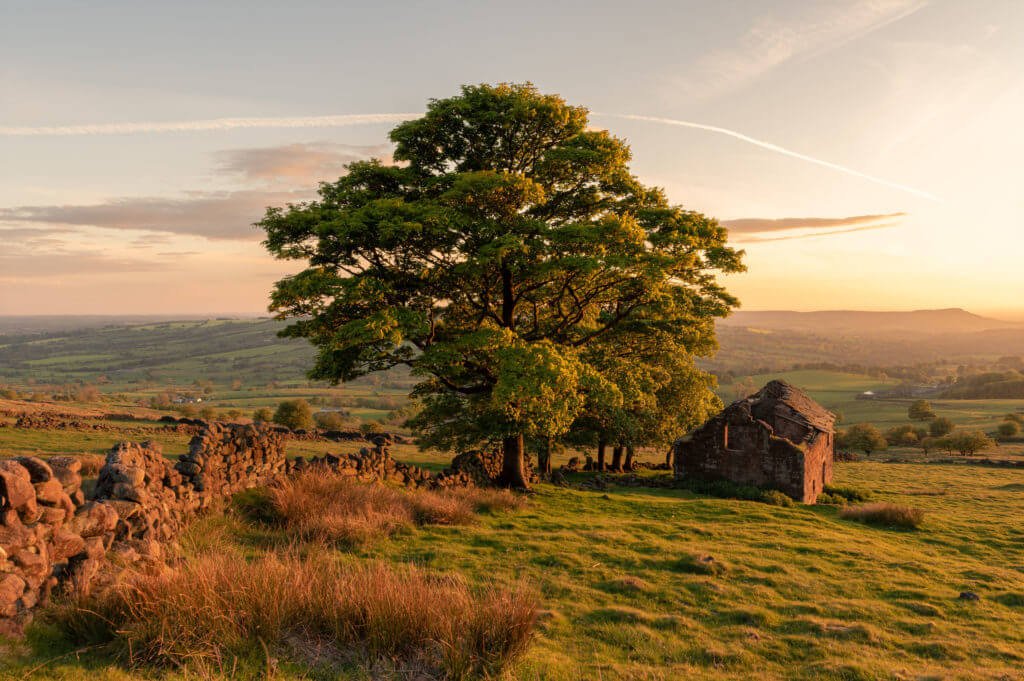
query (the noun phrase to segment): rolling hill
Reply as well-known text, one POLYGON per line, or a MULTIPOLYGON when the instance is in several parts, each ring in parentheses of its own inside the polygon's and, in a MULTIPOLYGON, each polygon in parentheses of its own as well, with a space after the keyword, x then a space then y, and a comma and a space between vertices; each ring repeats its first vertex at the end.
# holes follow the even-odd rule
POLYGON ((930 310, 900 311, 865 311, 843 310, 806 312, 784 311, 739 311, 719 323, 724 326, 770 329, 781 329, 819 333, 836 333, 881 336, 916 334, 953 334, 973 333, 995 330, 1024 330, 1024 325, 981 316, 959 308, 930 310))

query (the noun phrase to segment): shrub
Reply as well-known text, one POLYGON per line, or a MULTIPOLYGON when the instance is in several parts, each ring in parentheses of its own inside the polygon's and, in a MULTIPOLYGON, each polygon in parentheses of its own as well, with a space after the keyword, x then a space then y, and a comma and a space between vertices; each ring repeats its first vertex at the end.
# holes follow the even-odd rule
POLYGON ((1005 414, 1004 419, 1006 421, 1011 421, 1019 424, 1024 426, 1024 414, 1013 412, 1005 414))
POLYGON ((313 423, 312 409, 307 401, 300 399, 283 401, 278 406, 273 416, 273 422, 294 430, 313 428, 314 422, 313 423))
POLYGON ((201 418, 207 420, 216 420, 218 417, 218 413, 216 409, 211 405, 206 405, 199 409, 198 413, 201 418))
POLYGON ((188 418, 195 418, 198 414, 197 408, 189 404, 183 404, 174 406, 174 411, 178 413, 180 416, 188 418))
POLYGON ((370 420, 372 421, 366 421, 360 424, 359 429, 363 434, 369 434, 378 433, 383 430, 382 424, 378 421, 370 420))
POLYGON ((849 486, 825 485, 823 489, 823 493, 842 499, 845 502, 858 502, 865 501, 871 497, 870 492, 849 486))
POLYGON ((538 600, 535 590, 521 584, 504 590, 493 586, 472 590, 463 581, 413 568, 393 568, 381 565, 351 566, 334 561, 319 553, 304 558, 287 551, 283 556, 269 553, 251 563, 234 555, 206 554, 177 569, 147 574, 133 573, 128 580, 96 595, 68 600, 49 611, 48 619, 75 643, 113 643, 114 651, 131 664, 182 665, 213 664, 224 659, 261 661, 265 644, 286 650, 285 641, 295 637, 345 650, 360 649, 374 659, 384 656, 428 667, 435 674, 457 679, 467 675, 496 676, 522 653, 531 639, 537 616, 538 600))
POLYGON ((171 394, 166 392, 162 392, 151 398, 150 402, 150 406, 155 409, 168 409, 172 406, 173 402, 171 394))
POLYGON ((793 499, 778 490, 771 490, 748 485, 743 485, 723 480, 706 480, 694 478, 677 481, 677 485, 696 493, 717 497, 759 502, 771 505, 787 507, 793 505, 793 499))
POLYGON ((85 385, 75 392, 74 397, 75 401, 80 402, 93 402, 101 400, 101 393, 93 386, 85 385))
POLYGON ((1021 428, 1018 422, 1007 420, 1000 424, 997 429, 997 432, 1000 438, 1011 438, 1019 436, 1021 431, 1021 428))
POLYGON ((262 407, 253 412, 253 421, 257 423, 267 423, 273 421, 273 412, 267 407, 262 407))
POLYGON ((346 427, 348 412, 330 412, 318 411, 313 417, 317 427, 324 430, 340 430, 346 427))
POLYGON ((845 519, 871 524, 894 527, 917 528, 923 522, 924 512, 919 509, 883 502, 878 502, 856 506, 848 506, 840 510, 840 516, 845 519))

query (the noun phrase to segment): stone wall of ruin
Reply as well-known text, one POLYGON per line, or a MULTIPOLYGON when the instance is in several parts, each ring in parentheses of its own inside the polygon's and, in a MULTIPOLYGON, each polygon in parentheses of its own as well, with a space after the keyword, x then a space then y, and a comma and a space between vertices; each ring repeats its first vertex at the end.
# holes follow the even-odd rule
POLYGON ((763 421, 753 418, 747 405, 738 403, 727 408, 689 436, 676 441, 673 446, 674 469, 677 477, 705 479, 723 479, 737 483, 779 490, 800 502, 814 504, 823 487, 832 479, 831 443, 823 435, 813 437, 801 446, 775 434, 771 426, 763 421))
POLYGON ((110 450, 90 495, 83 494, 80 460, 61 455, 45 461, 33 456, 0 461, 0 634, 18 635, 36 606, 47 601, 54 588, 65 583, 85 591, 108 578, 111 565, 129 565, 137 561, 160 560, 193 516, 217 507, 240 490, 272 482, 277 477, 319 467, 363 482, 384 481, 411 486, 439 488, 470 485, 488 469, 485 457, 467 456, 437 475, 396 461, 389 454, 385 437, 353 454, 287 459, 285 455, 286 435, 266 426, 252 425, 210 424, 190 440, 189 452, 172 461, 164 457, 158 444, 121 442, 110 450))

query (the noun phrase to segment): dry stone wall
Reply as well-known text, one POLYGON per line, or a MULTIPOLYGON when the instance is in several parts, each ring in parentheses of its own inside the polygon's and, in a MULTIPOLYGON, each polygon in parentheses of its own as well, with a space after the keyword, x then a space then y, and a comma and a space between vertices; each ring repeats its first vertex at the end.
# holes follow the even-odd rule
POLYGON ((116 567, 149 560, 160 561, 193 516, 218 506, 235 493, 299 471, 320 467, 363 481, 386 481, 414 487, 443 488, 487 483, 493 460, 485 464, 479 456, 457 457, 451 468, 436 474, 393 460, 387 448, 391 438, 380 437, 354 454, 288 459, 285 455, 286 434, 264 425, 210 424, 191 439, 189 451, 172 461, 164 457, 157 442, 119 443, 110 450, 89 499, 83 492, 80 460, 58 455, 46 461, 32 456, 0 461, 0 635, 18 636, 36 606, 47 601, 54 587, 63 584, 85 591, 117 578, 116 567))

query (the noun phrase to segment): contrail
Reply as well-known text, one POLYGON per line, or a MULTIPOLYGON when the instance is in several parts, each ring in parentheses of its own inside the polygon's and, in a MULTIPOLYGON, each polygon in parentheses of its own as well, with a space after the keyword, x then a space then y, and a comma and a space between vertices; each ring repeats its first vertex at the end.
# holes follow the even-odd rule
MULTIPOLYGON (((294 117, 237 117, 175 122, 143 122, 58 126, 0 126, 0 136, 63 136, 125 134, 153 132, 180 132, 215 131, 245 128, 289 128, 336 127, 402 121, 421 117, 423 112, 396 113, 352 114, 294 117)), ((804 154, 722 127, 674 119, 630 114, 604 114, 596 112, 592 115, 659 123, 708 131, 732 137, 760 147, 938 202, 944 200, 926 191, 890 181, 804 154)))
POLYGON ((140 122, 84 125, 31 127, 27 126, 0 126, 0 136, 60 136, 126 134, 152 132, 183 132, 228 130, 243 128, 295 128, 318 127, 341 127, 355 125, 402 121, 421 117, 423 113, 407 113, 354 114, 298 117, 238 117, 176 122, 140 122))
POLYGON ((605 116, 625 119, 660 123, 702 130, 726 135, 766 149, 841 172, 892 188, 907 192, 937 202, 943 202, 942 198, 928 192, 909 186, 893 182, 827 161, 813 157, 722 127, 673 119, 630 114, 604 114, 594 113, 595 116, 605 116))

